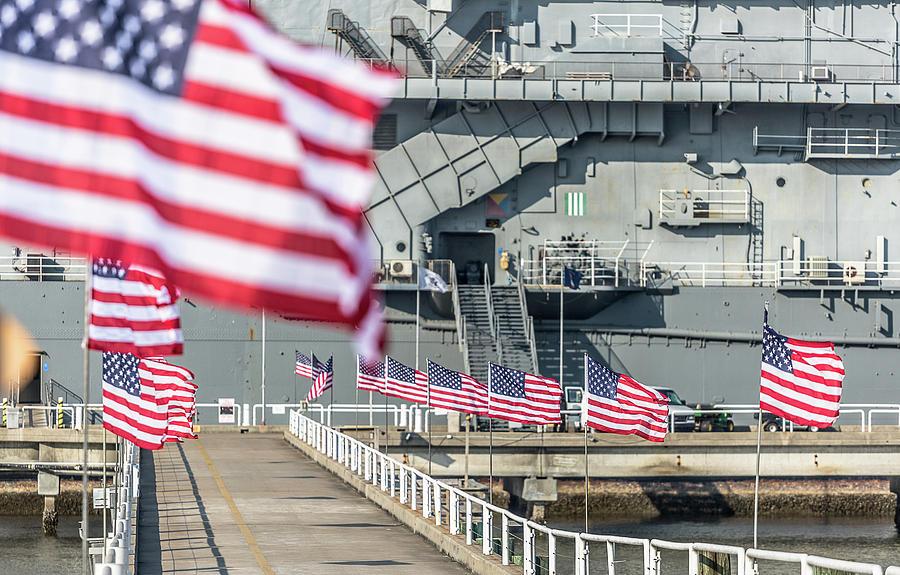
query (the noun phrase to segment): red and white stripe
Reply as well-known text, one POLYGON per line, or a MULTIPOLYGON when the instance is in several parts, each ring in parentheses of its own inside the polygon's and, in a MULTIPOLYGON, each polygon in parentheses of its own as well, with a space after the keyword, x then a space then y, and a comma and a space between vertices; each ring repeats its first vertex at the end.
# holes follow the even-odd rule
POLYGON ((526 373, 525 380, 525 400, 495 393, 489 393, 488 413, 489 417, 531 425, 561 424, 560 403, 562 395, 562 390, 556 379, 526 373))
POLYGON ((372 298, 367 232, 361 212, 367 202, 373 177, 369 147, 376 115, 397 87, 393 74, 370 69, 321 50, 298 45, 280 36, 238 0, 204 0, 186 64, 184 88, 180 96, 161 95, 126 77, 93 70, 59 65, 0 51, 0 188, 0 233, 17 240, 137 262, 160 269, 170 281, 211 300, 238 307, 261 307, 358 329, 371 354, 383 334, 372 298))
POLYGON ((138 367, 141 389, 139 397, 133 396, 122 389, 104 382, 102 387, 103 421, 104 427, 117 435, 130 440, 140 447, 153 450, 161 448, 165 442, 185 438, 196 438, 192 431, 193 413, 195 409, 195 394, 197 387, 191 380, 194 376, 189 370, 158 360, 142 359, 138 367))
POLYGON ((428 398, 428 379, 427 374, 416 369, 415 370, 414 382, 408 382, 395 378, 390 377, 386 363, 386 371, 384 395, 416 403, 427 404, 428 398))
POLYGON ((383 393, 385 389, 385 381, 384 376, 380 377, 366 373, 363 364, 368 363, 374 368, 373 371, 377 371, 378 365, 380 363, 380 370, 383 374, 385 368, 384 364, 376 360, 369 360, 361 355, 357 355, 357 387, 359 390, 383 393))
POLYGON ((585 425, 589 428, 604 432, 626 435, 634 435, 650 441, 663 442, 667 434, 668 408, 668 399, 658 391, 645 386, 627 375, 619 374, 615 399, 610 399, 601 395, 590 394, 586 384, 582 408, 585 425))
POLYGON ((488 388, 467 374, 461 374, 462 390, 456 390, 434 385, 430 385, 430 407, 478 415, 486 415, 488 410, 488 388))
POLYGON ((845 374, 843 361, 835 352, 834 344, 827 342, 813 342, 787 338, 784 344, 791 352, 792 373, 782 371, 762 361, 761 377, 760 406, 762 410, 779 416, 796 424, 824 428, 832 426, 839 414, 843 380, 845 374))
POLYGON ((176 289, 166 281, 160 272, 137 265, 131 265, 122 279, 94 274, 92 279, 88 333, 90 349, 131 354, 140 357, 163 355, 178 355, 183 353, 183 336, 180 323, 180 314, 176 302, 176 289))

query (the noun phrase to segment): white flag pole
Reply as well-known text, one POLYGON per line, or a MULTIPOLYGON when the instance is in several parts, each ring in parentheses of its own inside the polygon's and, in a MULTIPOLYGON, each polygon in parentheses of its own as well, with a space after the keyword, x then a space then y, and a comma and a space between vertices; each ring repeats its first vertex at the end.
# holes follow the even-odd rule
POLYGON ((90 306, 92 286, 93 260, 89 254, 86 259, 85 280, 84 315, 83 358, 83 396, 82 417, 82 448, 83 452, 82 485, 82 570, 85 575, 91 575, 92 569, 90 561, 88 545, 89 529, 88 465, 89 459, 89 441, 88 437, 89 427, 89 411, 88 406, 90 399, 90 376, 89 372, 90 364, 89 338, 90 306))
POLYGON ((587 411, 588 389, 588 357, 586 352, 584 355, 584 386, 581 404, 582 410, 581 421, 584 437, 584 465, 585 481, 584 485, 585 493, 585 506, 584 510, 585 514, 585 532, 589 531, 589 476, 588 443, 587 411))
MULTIPOLYGON (((763 420, 761 404, 761 396, 760 399, 758 414, 756 456, 755 482, 754 495, 753 535, 753 547, 758 549, 758 525, 759 503, 760 468, 761 450, 761 436, 763 424, 763 420)), ((768 301, 763 305, 765 306, 764 317, 764 329, 768 322, 768 301)), ((763 342, 765 338, 765 331, 763 334, 763 342)))

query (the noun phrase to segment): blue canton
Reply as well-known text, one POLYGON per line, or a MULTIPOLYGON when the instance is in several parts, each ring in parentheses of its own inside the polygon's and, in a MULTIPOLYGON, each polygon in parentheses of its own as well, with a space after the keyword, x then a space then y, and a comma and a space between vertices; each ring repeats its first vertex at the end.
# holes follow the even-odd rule
POLYGON ((430 385, 457 390, 462 390, 462 381, 461 374, 443 367, 429 360, 428 363, 428 373, 430 385))
POLYGON ((384 376, 385 368, 384 363, 376 360, 369 360, 365 358, 360 358, 360 373, 373 377, 383 378, 384 376))
POLYGON ((124 264, 119 260, 102 258, 94 260, 92 268, 94 276, 120 279, 124 279, 127 274, 127 270, 128 266, 124 264))
POLYGON ((792 373, 793 371, 791 357, 791 350, 787 348, 785 343, 787 338, 779 334, 773 329, 767 325, 764 325, 762 361, 771 365, 781 371, 792 373))
POLYGON ((521 371, 508 368, 495 364, 491 363, 489 367, 490 371, 490 391, 495 394, 518 398, 525 398, 525 373, 521 371))
POLYGON ((588 380, 588 393, 591 395, 604 397, 608 399, 615 400, 617 394, 618 374, 614 372, 604 365, 589 357, 587 358, 588 380))
POLYGON ((141 387, 138 371, 139 358, 130 354, 108 352, 104 352, 102 359, 102 377, 103 383, 122 389, 131 395, 140 397, 141 387))
POLYGON ((320 373, 324 372, 329 373, 333 372, 333 356, 330 357, 328 361, 324 363, 313 355, 313 361, 314 365, 313 368, 315 373, 320 373))
POLYGON ((415 370, 389 357, 387 358, 387 378, 412 384, 415 384, 415 370))
POLYGON ((295 351, 296 357, 296 363, 301 365, 308 366, 312 365, 310 358, 304 354, 298 351, 295 351))
POLYGON ((97 70, 128 77, 157 91, 170 94, 179 94, 183 84, 183 74, 188 52, 197 24, 201 0, 0 0, 0 50, 48 62, 97 70))

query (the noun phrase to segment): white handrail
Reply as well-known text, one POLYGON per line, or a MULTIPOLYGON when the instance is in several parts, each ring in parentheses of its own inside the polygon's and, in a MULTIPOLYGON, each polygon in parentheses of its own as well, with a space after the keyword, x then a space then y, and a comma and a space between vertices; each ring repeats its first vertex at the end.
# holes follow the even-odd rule
POLYGON ((105 534, 103 553, 93 572, 103 573, 105 567, 110 568, 108 572, 117 573, 128 573, 135 542, 138 535, 138 522, 134 520, 139 492, 140 462, 140 450, 133 444, 125 439, 124 445, 123 464, 119 472, 119 483, 120 487, 115 499, 116 511, 110 534, 105 534))
POLYGON ((481 553, 488 556, 496 554, 494 535, 495 518, 499 515, 500 542, 499 547, 500 563, 509 566, 511 555, 511 528, 518 524, 523 528, 522 571, 523 575, 536 575, 536 536, 547 538, 549 573, 556 574, 561 556, 557 551, 557 538, 573 539, 576 551, 572 570, 578 575, 589 575, 590 543, 606 543, 609 561, 608 573, 615 575, 615 545, 633 545, 643 548, 643 573, 650 575, 659 574, 660 549, 688 552, 692 575, 696 575, 700 552, 726 553, 738 557, 737 575, 758 574, 758 567, 749 560, 762 559, 798 563, 805 568, 800 575, 807 575, 809 565, 835 569, 863 575, 900 575, 900 567, 889 567, 885 573, 879 565, 825 558, 798 553, 787 553, 697 542, 685 543, 557 530, 538 524, 492 504, 472 494, 447 484, 390 457, 358 440, 306 417, 298 411, 291 410, 289 432, 321 453, 338 462, 365 481, 380 487, 383 491, 426 518, 433 518, 435 525, 447 528, 448 536, 461 537, 467 546, 479 545, 475 534, 476 517, 481 519, 481 553), (447 505, 445 520, 443 504, 446 499, 447 505))

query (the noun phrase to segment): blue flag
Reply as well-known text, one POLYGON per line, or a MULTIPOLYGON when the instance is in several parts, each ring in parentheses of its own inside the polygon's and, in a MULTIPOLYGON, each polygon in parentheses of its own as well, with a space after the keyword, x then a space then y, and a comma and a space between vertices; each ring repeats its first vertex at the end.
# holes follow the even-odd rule
POLYGON ((583 276, 583 273, 576 270, 565 265, 563 275, 563 285, 574 290, 579 290, 581 280, 583 276))

